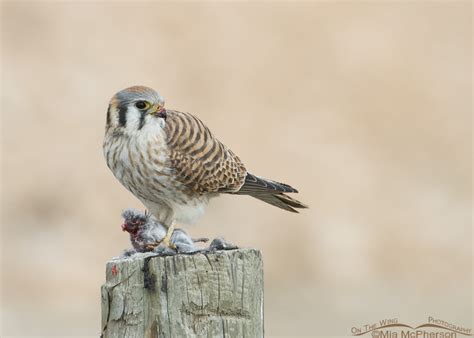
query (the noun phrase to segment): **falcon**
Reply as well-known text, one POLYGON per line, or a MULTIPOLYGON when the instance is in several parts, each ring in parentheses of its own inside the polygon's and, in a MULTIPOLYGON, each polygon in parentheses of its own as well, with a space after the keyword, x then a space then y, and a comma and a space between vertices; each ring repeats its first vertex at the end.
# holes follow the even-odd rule
POLYGON ((167 235, 160 241, 169 247, 173 247, 171 240, 175 222, 187 224, 193 223, 203 214, 210 199, 221 194, 248 195, 285 210, 296 213, 298 208, 307 208, 307 206, 286 194, 299 192, 289 185, 260 177, 249 173, 239 158, 226 146, 217 139, 200 119, 189 113, 166 109, 163 97, 153 89, 142 86, 133 86, 116 93, 110 101, 107 112, 103 151, 108 166, 120 183, 137 197, 157 220, 167 228, 167 235))

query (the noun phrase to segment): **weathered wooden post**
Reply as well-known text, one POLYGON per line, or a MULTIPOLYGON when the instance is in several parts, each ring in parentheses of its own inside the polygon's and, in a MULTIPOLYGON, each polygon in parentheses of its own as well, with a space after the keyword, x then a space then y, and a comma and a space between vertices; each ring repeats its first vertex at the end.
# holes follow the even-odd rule
POLYGON ((263 318, 263 274, 262 257, 260 251, 253 249, 239 249, 202 254, 155 257, 153 253, 139 254, 126 258, 115 259, 107 263, 106 272, 106 282, 102 287, 102 334, 104 338, 117 337, 264 337, 263 318))

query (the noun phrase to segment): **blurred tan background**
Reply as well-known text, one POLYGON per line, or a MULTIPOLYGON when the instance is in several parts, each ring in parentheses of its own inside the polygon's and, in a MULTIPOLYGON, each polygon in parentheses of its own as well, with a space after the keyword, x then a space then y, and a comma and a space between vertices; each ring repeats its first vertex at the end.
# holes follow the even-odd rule
POLYGON ((281 3, 198 2, 174 3, 80 2, 2 2, 2 182, 2 336, 98 336, 100 332, 100 286, 104 279, 105 262, 129 246, 128 238, 120 229, 122 208, 143 206, 114 179, 101 154, 107 102, 115 92, 130 85, 143 84, 157 89, 166 99, 167 107, 196 113, 224 143, 231 147, 253 173, 292 184, 301 191, 297 197, 312 207, 295 216, 251 198, 228 196, 213 200, 200 224, 187 229, 193 236, 224 237, 242 246, 261 248, 265 264, 265 324, 267 337, 324 336, 351 335, 351 328, 389 318, 417 326, 432 316, 466 327, 472 327, 471 128, 471 2, 345 2, 281 3))

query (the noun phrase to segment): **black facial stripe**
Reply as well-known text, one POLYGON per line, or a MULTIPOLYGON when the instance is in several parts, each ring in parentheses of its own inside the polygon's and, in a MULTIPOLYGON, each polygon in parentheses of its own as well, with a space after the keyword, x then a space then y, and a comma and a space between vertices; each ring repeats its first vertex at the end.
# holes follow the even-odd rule
POLYGON ((106 121, 107 125, 110 125, 111 113, 111 105, 109 104, 107 112, 107 117, 106 121))
POLYGON ((125 127, 127 120, 126 116, 127 112, 127 107, 125 106, 119 106, 119 124, 120 126, 125 127))
POLYGON ((139 123, 138 130, 141 130, 144 125, 145 121, 145 112, 143 111, 141 111, 140 119, 139 123))

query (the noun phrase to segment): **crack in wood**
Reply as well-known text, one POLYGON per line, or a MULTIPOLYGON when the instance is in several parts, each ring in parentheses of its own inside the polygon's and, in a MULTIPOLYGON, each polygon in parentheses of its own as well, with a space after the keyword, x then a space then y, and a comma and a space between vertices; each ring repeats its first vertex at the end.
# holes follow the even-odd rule
POLYGON ((150 261, 153 257, 157 257, 155 256, 149 256, 144 259, 144 262, 142 270, 144 274, 144 288, 149 290, 154 293, 156 286, 156 276, 154 273, 150 272, 150 261))
POLYGON ((219 312, 219 313, 207 310, 203 313, 193 312, 192 310, 185 308, 181 310, 187 314, 187 315, 192 316, 198 318, 222 318, 238 320, 248 320, 252 319, 250 313, 246 312, 237 312, 223 311, 219 312))
POLYGON ((168 287, 168 274, 167 269, 168 271, 166 264, 167 260, 164 260, 164 274, 166 283, 164 284, 166 285, 165 290, 167 303, 166 306, 167 315, 169 331, 169 336, 172 337, 173 337, 172 332, 171 320, 170 311, 170 305, 168 287))

